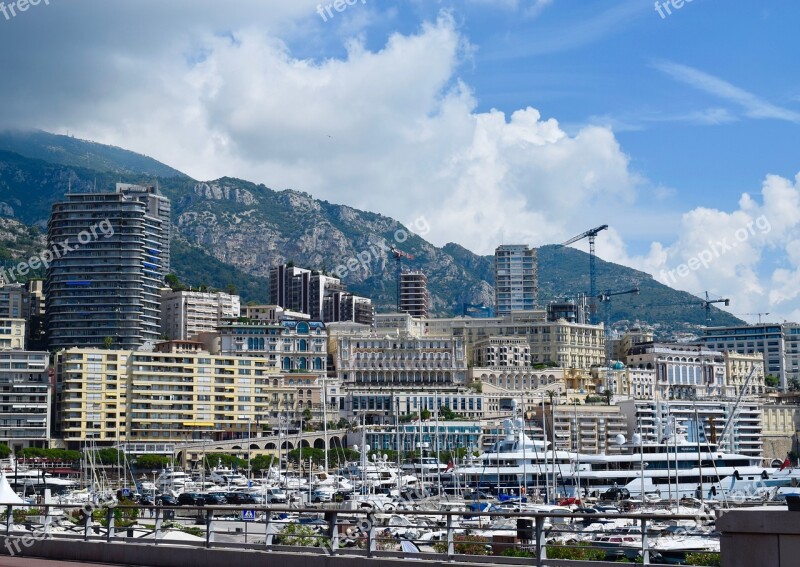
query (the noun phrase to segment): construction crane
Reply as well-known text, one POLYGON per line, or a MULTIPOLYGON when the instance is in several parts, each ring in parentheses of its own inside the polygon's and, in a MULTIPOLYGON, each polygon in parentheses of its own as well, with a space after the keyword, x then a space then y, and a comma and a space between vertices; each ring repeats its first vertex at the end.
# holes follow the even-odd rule
POLYGON ((758 318, 758 324, 760 325, 762 322, 762 316, 767 316, 771 314, 768 312, 759 312, 757 313, 738 313, 734 315, 741 316, 757 316, 758 318))
POLYGON ((636 287, 631 289, 623 291, 614 291, 608 290, 598 295, 597 299, 605 305, 605 326, 604 333, 606 341, 606 345, 607 365, 608 369, 607 376, 610 376, 610 365, 611 361, 610 342, 611 335, 610 330, 610 316, 609 305, 612 297, 624 295, 640 295, 640 287, 636 287))
POLYGON ((723 303, 726 307, 730 305, 730 299, 724 298, 717 299, 713 300, 709 299, 709 294, 706 290, 705 295, 705 301, 703 301, 703 306, 706 312, 706 326, 709 326, 711 319, 711 312, 710 314, 711 305, 715 303, 723 303))
POLYGON ((400 310, 400 296, 402 265, 402 259, 405 258, 409 260, 413 260, 414 256, 399 249, 393 245, 389 248, 396 262, 396 309, 399 314, 400 310))
POLYGON ((684 306, 689 307, 700 307, 706 311, 706 323, 709 323, 711 318, 711 305, 718 303, 722 303, 726 306, 730 306, 730 299, 725 298, 715 299, 710 299, 709 292, 704 292, 706 298, 704 299, 698 297, 695 301, 686 301, 672 302, 657 304, 644 304, 636 305, 637 308, 643 308, 647 307, 651 308, 662 307, 680 307, 684 306))
POLYGON ((567 246, 588 237, 590 252, 590 267, 589 271, 590 279, 590 290, 589 295, 591 303, 589 311, 590 311, 588 319, 590 324, 594 323, 593 316, 596 309, 595 299, 597 295, 596 282, 595 242, 595 238, 599 232, 608 229, 608 225, 602 225, 576 236, 561 244, 562 247, 567 246))

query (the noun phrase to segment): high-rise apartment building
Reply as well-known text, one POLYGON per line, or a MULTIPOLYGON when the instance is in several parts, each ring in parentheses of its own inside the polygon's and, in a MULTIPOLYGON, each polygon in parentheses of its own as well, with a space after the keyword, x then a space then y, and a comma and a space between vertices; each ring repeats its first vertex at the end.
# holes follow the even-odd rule
POLYGON ((224 319, 240 317, 240 299, 238 295, 232 295, 222 292, 202 292, 162 290, 161 299, 161 332, 170 340, 185 340, 203 332, 214 331, 224 319))
POLYGON ((284 264, 270 269, 269 280, 269 299, 268 303, 281 306, 285 309, 303 313, 310 314, 310 287, 311 271, 309 270, 284 264))
POLYGON ((526 245, 502 245, 495 250, 495 316, 509 315, 513 311, 526 311, 533 310, 536 306, 538 298, 538 275, 537 250, 526 245))
POLYGON ((0 288, 0 317, 23 319, 28 319, 31 313, 30 304, 30 295, 23 284, 15 283, 2 285, 0 288))
POLYGON ((353 322, 368 325, 372 325, 374 321, 374 309, 370 299, 354 295, 348 292, 341 292, 337 291, 325 296, 323 304, 323 322, 327 323, 334 322, 353 322))
POLYGON ((316 413, 320 411, 322 379, 318 374, 297 372, 283 375, 265 356, 231 355, 213 355, 202 350, 202 344, 189 341, 170 341, 158 344, 153 352, 74 348, 57 353, 56 358, 56 430, 69 448, 79 448, 90 438, 100 445, 113 445, 121 442, 154 443, 185 442, 204 438, 221 439, 243 438, 262 421, 280 414, 298 418, 306 408, 316 413))
POLYGON ((45 285, 46 315, 49 349, 111 345, 117 348, 134 349, 149 341, 157 341, 160 335, 160 289, 170 264, 170 202, 153 187, 117 184, 115 192, 68 194, 64 200, 54 204, 48 224, 48 248, 59 251, 51 261, 45 285))
POLYGON ((762 353, 764 358, 765 373, 779 378, 781 388, 786 389, 792 379, 800 379, 800 324, 794 323, 773 324, 766 324, 714 327, 705 329, 701 342, 710 348, 722 351, 731 351, 743 354, 762 353))
POLYGON ((429 314, 430 300, 427 284, 427 276, 422 271, 405 271, 400 274, 399 291, 399 311, 402 313, 407 313, 413 317, 420 318, 427 318, 429 314))
POLYGON ((339 278, 328 276, 315 272, 313 272, 309 280, 309 314, 312 320, 320 321, 324 321, 325 298, 334 293, 342 293, 346 292, 346 287, 339 278))
POLYGON ((51 392, 49 374, 49 352, 30 352, 18 350, 12 351, 0 352, 0 440, 15 451, 28 447, 48 448, 50 435, 50 408, 51 392))

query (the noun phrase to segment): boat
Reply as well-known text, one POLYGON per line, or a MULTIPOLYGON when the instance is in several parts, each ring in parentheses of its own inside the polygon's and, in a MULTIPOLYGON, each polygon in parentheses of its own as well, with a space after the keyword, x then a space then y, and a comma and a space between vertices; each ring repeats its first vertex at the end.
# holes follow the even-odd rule
POLYGON ((692 419, 680 424, 673 418, 668 422, 659 441, 645 441, 638 435, 634 435, 632 442, 620 445, 624 451, 619 454, 574 454, 580 463, 579 472, 564 477, 564 482, 570 495, 597 497, 615 491, 627 498, 636 498, 646 501, 657 497, 675 502, 683 498, 712 499, 731 488, 722 481, 734 474, 751 479, 768 478, 775 470, 762 467, 760 458, 746 455, 720 451, 717 444, 706 440, 701 429, 692 419))
POLYGON ((561 479, 572 478, 578 475, 578 467, 589 472, 589 464, 580 459, 575 452, 554 449, 550 444, 544 441, 533 440, 524 432, 524 420, 520 417, 516 417, 516 404, 513 404, 515 417, 507 419, 503 422, 504 436, 477 458, 455 468, 452 472, 452 478, 462 486, 476 491, 487 490, 495 490, 499 494, 503 492, 515 494, 524 493, 528 495, 533 488, 537 496, 542 489, 546 492, 548 498, 574 496, 568 490, 561 479))
POLYGON ((210 472, 210 480, 214 483, 224 486, 248 486, 248 480, 246 476, 233 470, 231 468, 223 466, 220 458, 216 467, 212 468, 210 472))

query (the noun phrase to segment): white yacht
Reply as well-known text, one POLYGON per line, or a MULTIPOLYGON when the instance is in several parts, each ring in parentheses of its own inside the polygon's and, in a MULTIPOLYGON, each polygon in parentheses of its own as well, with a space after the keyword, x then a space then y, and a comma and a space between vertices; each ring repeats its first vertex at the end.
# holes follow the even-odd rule
POLYGON ((735 474, 751 479, 766 478, 775 470, 760 466, 761 458, 719 451, 717 444, 705 440, 701 429, 692 421, 688 421, 688 428, 671 418, 667 422, 658 442, 645 442, 636 434, 630 444, 621 444, 624 452, 620 454, 574 454, 579 465, 577 473, 564 478, 565 488, 570 496, 583 495, 599 496, 610 489, 625 488, 631 497, 638 498, 655 495, 663 499, 697 498, 718 499, 724 486, 723 479, 735 474))
POLYGON ((169 468, 163 470, 161 474, 156 478, 154 483, 157 489, 162 492, 171 492, 180 493, 195 489, 194 483, 189 475, 182 471, 169 468))
MULTIPOLYGON (((501 492, 535 491, 556 484, 558 496, 563 494, 563 479, 571 478, 576 472, 579 460, 573 452, 552 449, 549 443, 531 439, 524 433, 524 421, 518 417, 503 421, 505 437, 498 441, 478 458, 456 468, 452 473, 452 482, 457 481, 462 486, 474 489, 486 489, 501 492)), ((586 463, 580 463, 581 467, 588 471, 590 466, 586 463)))
POLYGON ((223 466, 220 459, 217 466, 210 470, 210 480, 218 485, 229 486, 248 486, 248 480, 246 476, 240 473, 233 471, 231 468, 223 466))

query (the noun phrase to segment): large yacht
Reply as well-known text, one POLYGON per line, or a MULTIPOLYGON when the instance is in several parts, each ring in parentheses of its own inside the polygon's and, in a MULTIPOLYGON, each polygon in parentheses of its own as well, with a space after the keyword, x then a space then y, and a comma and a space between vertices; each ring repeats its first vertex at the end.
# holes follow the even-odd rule
POLYGON ((612 488, 625 488, 634 499, 652 495, 665 499, 696 498, 717 499, 723 479, 735 475, 750 479, 767 478, 775 469, 761 467, 761 458, 733 453, 721 452, 716 444, 705 439, 701 429, 693 420, 681 425, 673 418, 669 418, 658 441, 646 441, 636 434, 631 443, 620 444, 624 452, 618 454, 574 454, 579 464, 576 473, 564 477, 565 492, 572 496, 579 495, 600 495, 612 488))
MULTIPOLYGON (((572 477, 579 462, 574 452, 553 449, 550 444, 543 441, 533 440, 524 433, 524 420, 520 416, 504 420, 503 426, 505 436, 479 457, 457 468, 452 474, 451 483, 468 488, 495 490, 499 492, 539 491, 555 485, 561 485, 563 479, 572 477)), ((589 471, 588 462, 579 465, 589 471)))

